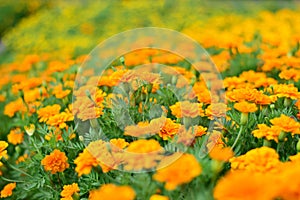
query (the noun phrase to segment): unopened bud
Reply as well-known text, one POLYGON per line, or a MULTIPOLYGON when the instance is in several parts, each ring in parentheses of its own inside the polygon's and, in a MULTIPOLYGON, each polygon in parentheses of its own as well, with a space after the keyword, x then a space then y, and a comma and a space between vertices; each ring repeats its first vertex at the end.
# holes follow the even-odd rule
POLYGON ((241 116, 240 121, 241 125, 245 125, 248 121, 248 113, 242 113, 241 116))

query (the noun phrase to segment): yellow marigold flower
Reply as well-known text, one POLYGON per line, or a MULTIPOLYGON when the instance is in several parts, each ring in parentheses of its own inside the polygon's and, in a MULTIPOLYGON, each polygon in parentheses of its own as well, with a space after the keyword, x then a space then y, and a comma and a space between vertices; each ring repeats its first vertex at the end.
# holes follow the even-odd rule
POLYGON ((202 109, 202 104, 189 102, 190 101, 184 101, 182 102, 178 102, 170 107, 172 114, 178 118, 186 117, 195 118, 195 117, 203 115, 204 111, 202 109))
POLYGON ((271 148, 267 147, 261 147, 259 148, 253 149, 249 151, 244 155, 232 158, 229 160, 231 164, 231 168, 233 171, 238 170, 244 170, 252 172, 258 172, 263 173, 276 172, 278 165, 280 165, 279 156, 275 150, 271 148))
POLYGON ((77 183, 73 183, 69 185, 65 185, 64 184, 63 189, 60 194, 62 198, 60 199, 63 200, 73 199, 72 196, 78 192, 80 191, 80 190, 77 183))
POLYGON ((67 167, 68 169, 69 165, 67 161, 68 159, 65 154, 66 153, 59 151, 61 150, 56 149, 49 155, 45 156, 45 157, 41 162, 41 163, 46 171, 50 171, 53 175, 54 174, 58 172, 63 172, 67 167))
POLYGON ((234 172, 230 172, 220 179, 215 187, 213 195, 216 200, 238 200, 242 199, 246 200, 259 199, 265 200, 269 199, 273 199, 277 197, 276 192, 276 187, 274 187, 274 182, 273 177, 266 174, 258 174, 247 171, 238 171, 234 172))
MULTIPOLYGON (((7 150, 4 150, 8 147, 8 143, 4 141, 0 141, 0 159, 2 159, 2 157, 8 158, 7 157, 7 150)), ((0 168, 3 164, 2 161, 1 163, 0 161, 0 168)))
POLYGON ((16 185, 16 183, 10 183, 6 185, 5 185, 3 189, 1 191, 1 198, 5 198, 10 196, 12 195, 12 191, 15 189, 16 185))
POLYGON ((84 174, 89 174, 91 172, 92 168, 98 165, 98 161, 97 160, 87 149, 84 149, 82 153, 80 153, 78 157, 74 160, 74 162, 76 165, 75 171, 78 173, 78 176, 82 176, 84 174))
POLYGON ((270 120, 271 123, 275 126, 280 127, 282 131, 289 133, 296 134, 300 134, 300 123, 294 120, 294 119, 283 114, 281 114, 280 117, 275 118, 270 120))
POLYGON ((149 200, 168 200, 170 199, 166 196, 158 195, 159 194, 155 194, 151 196, 149 200))
POLYGON ((135 192, 131 187, 127 186, 119 186, 112 184, 103 184, 99 189, 90 191, 89 199, 92 200, 121 200, 119 199, 126 200, 134 200, 135 198, 135 192))
POLYGON ((277 142, 278 142, 278 138, 281 131, 281 128, 277 126, 272 126, 270 127, 265 124, 258 124, 258 129, 253 131, 252 132, 253 135, 258 138, 265 138, 267 140, 273 140, 277 142))
POLYGON ((248 113, 257 111, 257 106, 253 103, 249 103, 245 101, 241 101, 243 102, 236 103, 234 104, 234 108, 239 111, 243 113, 248 113))
POLYGON ((126 139, 120 138, 116 139, 112 139, 111 138, 110 143, 117 148, 123 149, 129 145, 129 143, 124 140, 126 139))
POLYGON ((13 117, 17 111, 18 112, 25 113, 27 110, 26 106, 24 104, 23 100, 20 98, 19 98, 16 100, 11 102, 6 105, 5 106, 4 110, 4 114, 10 117, 13 117))
MULTIPOLYGON (((161 168, 158 170, 156 172, 153 176, 153 179, 160 182, 165 182, 165 188, 168 190, 172 190, 176 189, 176 187, 182 184, 188 183, 194 179, 196 177, 201 174, 202 169, 200 165, 194 156, 190 154, 184 154, 178 158, 176 161, 165 167, 161 168)), ((163 161, 159 166, 165 164, 163 161)))
POLYGON ((158 162, 162 157, 163 149, 157 141, 153 139, 148 140, 142 139, 131 142, 127 148, 124 154, 124 162, 125 164, 124 169, 127 170, 133 170, 138 171, 144 169, 149 169, 153 168, 157 166, 158 162))
POLYGON ((209 156, 213 159, 219 161, 223 161, 225 162, 230 161, 228 160, 234 156, 234 153, 230 147, 222 147, 218 145, 216 146, 214 146, 212 150, 209 152, 209 156))
POLYGON ((21 144, 23 142, 24 138, 24 134, 21 130, 20 128, 14 128, 16 129, 12 129, 8 135, 7 134, 8 142, 14 145, 21 144))
POLYGON ((40 108, 37 112, 39 118, 39 122, 45 122, 51 117, 58 114, 60 112, 61 108, 61 106, 57 104, 53 104, 55 105, 50 105, 43 108, 40 108))

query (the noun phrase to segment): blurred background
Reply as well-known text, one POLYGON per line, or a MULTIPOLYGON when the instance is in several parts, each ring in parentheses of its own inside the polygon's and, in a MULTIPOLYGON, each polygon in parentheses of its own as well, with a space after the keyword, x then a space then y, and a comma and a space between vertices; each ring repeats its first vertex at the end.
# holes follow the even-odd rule
POLYGON ((82 54, 86 54, 90 51, 100 42, 106 38, 122 31, 138 27, 153 26, 169 28, 183 32, 201 41, 198 37, 204 29, 213 28, 223 31, 232 30, 232 25, 239 26, 239 16, 252 18, 256 18, 261 11, 276 12, 286 9, 293 10, 299 10, 299 2, 290 0, 280 1, 232 1, 228 0, 224 1, 200 1, 186 0, 182 1, 164 0, 153 1, 141 0, 135 0, 93 1, 89 0, 85 1, 76 1, 18 0, 12 1, 0 0, 0 38, 1 42, 0 49, 0 62, 10 62, 23 55, 34 54, 48 53, 52 56, 64 56, 75 57, 82 54), (223 17, 216 20, 211 19, 222 15, 223 17))

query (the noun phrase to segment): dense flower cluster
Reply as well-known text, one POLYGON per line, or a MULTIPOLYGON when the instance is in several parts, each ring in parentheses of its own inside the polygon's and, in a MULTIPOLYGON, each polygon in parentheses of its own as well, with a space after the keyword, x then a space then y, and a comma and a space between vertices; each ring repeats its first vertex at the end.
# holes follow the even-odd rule
MULTIPOLYGON (((251 17, 236 14, 211 16, 202 21, 194 14, 202 12, 197 3, 171 7, 179 12, 170 12, 170 18, 163 12, 154 13, 142 3, 135 1, 136 9, 130 0, 116 3, 94 2, 86 5, 86 9, 82 9, 83 4, 66 5, 59 2, 57 9, 42 11, 24 21, 2 39, 8 50, 15 53, 12 61, 1 64, 0 97, 0 137, 0 174, 1 198, 14 199, 50 199, 75 200, 79 199, 124 200, 144 199, 157 200, 180 199, 215 199, 219 200, 236 199, 299 199, 300 153, 300 36, 300 15, 298 11, 283 9, 273 12, 268 11, 254 12, 251 17), (192 62, 169 51, 150 48, 134 50, 112 59, 109 54, 118 52, 117 46, 99 55, 94 51, 88 55, 86 49, 93 47, 95 42, 119 31, 123 28, 148 23, 163 25, 162 13, 170 26, 192 37, 204 47, 211 56, 212 60, 183 43, 180 47, 189 56, 201 55, 198 60, 192 62), (177 16, 182 10, 192 21, 177 27, 171 22, 183 19, 177 16), (117 20, 98 24, 112 16, 123 16, 128 16, 128 24, 122 24, 117 20), (129 10, 141 14, 136 21, 128 14, 129 10), (111 60, 106 69, 101 69, 101 61, 111 60), (49 19, 53 27, 41 22, 49 19), (214 72, 213 61, 219 71, 214 72), (152 14, 146 16, 148 9, 152 14), (33 51, 37 54, 26 54, 33 51)), ((152 44, 152 37, 141 42, 138 36, 132 39, 131 49, 140 42, 152 44)), ((176 45, 167 40, 160 42, 171 47, 176 45)), ((153 7, 158 8, 163 3, 159 2, 153 7)), ((171 5, 165 2, 165 8, 171 5)))

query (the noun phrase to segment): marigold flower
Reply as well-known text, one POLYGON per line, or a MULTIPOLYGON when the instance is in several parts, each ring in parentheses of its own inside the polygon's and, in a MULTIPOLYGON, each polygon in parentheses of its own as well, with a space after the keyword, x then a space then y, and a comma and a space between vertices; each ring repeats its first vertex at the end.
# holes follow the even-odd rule
POLYGON ((292 80, 293 79, 296 83, 300 78, 300 71, 296 69, 292 68, 290 69, 284 69, 279 73, 279 77, 282 79, 288 80, 292 80))
POLYGON ((300 134, 300 123, 294 120, 294 119, 283 114, 281 114, 280 117, 275 118, 270 120, 271 123, 275 126, 280 127, 282 131, 289 133, 296 134, 300 134))
POLYGON ((80 191, 80 190, 77 183, 73 183, 69 185, 65 185, 64 184, 63 189, 60 194, 62 196, 61 200, 63 200, 74 199, 71 197, 75 194, 80 191))
POLYGON ((230 147, 226 147, 216 146, 209 152, 209 156, 213 159, 219 161, 223 161, 225 162, 230 161, 228 160, 234 156, 234 153, 230 147))
POLYGON ((67 167, 68 169, 69 165, 67 161, 68 159, 65 154, 66 153, 59 151, 61 150, 56 149, 49 155, 45 156, 45 157, 41 162, 41 163, 46 171, 50 171, 53 175, 54 174, 58 172, 63 172, 67 167))
POLYGON ((22 99, 20 98, 19 98, 16 100, 11 102, 6 105, 5 104, 4 110, 4 114, 10 117, 13 117, 17 111, 18 112, 24 113, 28 110, 27 109, 22 99))
POLYGON ((40 108, 37 112, 39 118, 39 122, 44 122, 48 121, 49 118, 53 116, 58 114, 60 112, 61 108, 61 106, 57 104, 53 104, 55 105, 50 105, 43 108, 40 108))
POLYGON ((84 174, 89 174, 91 172, 92 168, 92 167, 96 167, 98 165, 98 161, 97 160, 87 149, 84 149, 82 153, 80 153, 78 157, 74 160, 74 164, 76 164, 76 166, 75 170, 78 174, 78 176, 82 176, 84 174))
POLYGON ((179 127, 180 129, 180 124, 174 123, 170 118, 166 118, 164 125, 161 128, 158 134, 163 140, 167 140, 171 138, 178 133, 179 127))
POLYGON ((209 119, 217 118, 221 117, 225 117, 226 115, 226 113, 229 109, 226 104, 222 103, 214 103, 210 105, 206 108, 205 112, 206 116, 208 116, 209 119))
POLYGON ((1 198, 5 198, 10 196, 12 195, 12 191, 15 189, 16 185, 16 183, 10 183, 6 185, 5 185, 3 189, 1 191, 1 198))
POLYGON ((254 149, 253 149, 249 151, 244 155, 243 155, 236 157, 230 159, 231 167, 232 171, 239 170, 244 170, 252 172, 268 173, 269 172, 276 172, 277 168, 280 163, 279 158, 279 156, 275 150, 271 148, 267 147, 262 147, 254 149))
POLYGON ((129 143, 124 140, 126 139, 120 138, 116 139, 112 139, 111 138, 110 143, 117 148, 122 149, 123 149, 129 145, 129 143))
POLYGON ((61 129, 63 129, 67 127, 67 126, 66 122, 69 121, 73 121, 74 119, 74 117, 72 113, 68 112, 61 112, 61 113, 51 116, 46 123, 51 126, 57 127, 61 129))
POLYGON ((67 89, 63 90, 62 85, 63 84, 60 84, 54 87, 52 92, 53 94, 53 96, 54 94, 56 98, 61 99, 65 97, 69 94, 70 94, 71 90, 67 89))
MULTIPOLYGON (((4 141, 0 141, 0 159, 2 159, 2 157, 5 157, 6 159, 7 155, 7 150, 4 150, 8 147, 8 143, 4 141)), ((3 165, 2 161, 1 163, 0 161, 0 167, 3 165)))
POLYGON ((112 184, 103 184, 99 189, 90 191, 89 199, 92 200, 121 200, 119 199, 126 200, 134 200, 135 196, 135 192, 131 187, 127 186, 119 186, 112 184))
POLYGON ((24 134, 21 130, 20 128, 14 128, 16 129, 12 129, 8 135, 7 134, 8 142, 14 145, 21 144, 23 142, 24 138, 24 134))
POLYGON ((220 179, 214 189, 214 193, 213 194, 215 199, 220 200, 236 200, 243 199, 247 200, 258 199, 273 199, 277 197, 276 192, 276 187, 274 187, 274 182, 273 177, 266 174, 258 174, 247 171, 239 171, 235 172, 230 172, 220 179))
POLYGON ((241 101, 243 102, 236 103, 234 104, 234 108, 239 111, 243 113, 248 113, 257 111, 257 106, 253 103, 249 103, 245 101, 241 101))
POLYGON ((203 112, 202 105, 203 104, 188 102, 190 101, 184 101, 182 102, 178 102, 170 107, 172 114, 178 118, 187 117, 194 118, 198 116, 203 116, 204 110, 203 112))
POLYGON ((164 150, 156 140, 152 139, 148 140, 142 139, 138 140, 137 140, 130 143, 126 150, 123 154, 124 158, 124 169, 127 170, 133 170, 138 171, 144 169, 151 169, 155 167, 162 158, 162 154, 164 150))
POLYGON ((165 182, 165 188, 168 190, 172 190, 176 189, 176 187, 182 184, 187 183, 191 181, 196 177, 201 174, 202 169, 200 165, 194 156, 190 154, 184 154, 178 158, 176 161, 165 167, 161 168, 160 167, 160 166, 165 164, 164 162, 160 163, 159 168, 153 176, 153 179, 160 182, 165 182))
POLYGON ((252 132, 253 135, 258 138, 264 138, 268 140, 273 140, 277 142, 278 142, 278 138, 281 131, 281 128, 277 126, 272 126, 270 127, 265 124, 258 124, 258 129, 253 131, 252 132))
POLYGON ((166 196, 158 195, 159 194, 155 194, 151 196, 149 200, 168 200, 170 199, 166 196))
POLYGON ((275 95, 280 98, 280 97, 284 97, 292 99, 296 99, 300 98, 300 93, 298 92, 298 88, 296 87, 292 84, 276 84, 266 89, 270 92, 270 93, 275 95))

